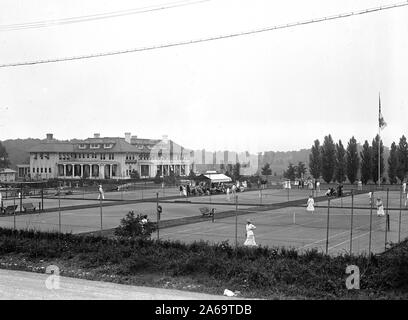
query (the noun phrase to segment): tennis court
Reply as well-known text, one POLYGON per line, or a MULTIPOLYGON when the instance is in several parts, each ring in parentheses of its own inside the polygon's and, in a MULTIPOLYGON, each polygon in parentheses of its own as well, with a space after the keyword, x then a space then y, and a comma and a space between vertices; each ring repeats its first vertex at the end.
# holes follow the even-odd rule
MULTIPOLYGON (((335 206, 328 209, 328 200, 317 202, 315 212, 311 213, 306 211, 306 205, 282 208, 271 210, 257 210, 240 208, 237 217, 216 218, 214 223, 210 221, 175 227, 165 229, 160 232, 160 238, 189 242, 200 240, 216 243, 228 240, 230 244, 235 245, 236 240, 238 245, 243 245, 245 238, 245 225, 248 218, 256 226, 255 237, 258 245, 274 247, 279 246, 294 248, 300 251, 315 248, 323 252, 331 254, 346 253, 350 252, 350 244, 353 253, 368 253, 371 246, 371 252, 378 253, 384 251, 386 243, 396 243, 408 236, 408 212, 405 206, 400 212, 399 207, 400 198, 398 192, 389 192, 389 229, 386 230, 386 217, 377 217, 376 208, 370 209, 368 194, 361 194, 353 196, 353 202, 354 208, 352 213, 351 206, 351 197, 330 199, 330 206, 335 206), (237 237, 234 235, 237 228, 237 237)), ((375 193, 384 199, 387 191, 375 193)))

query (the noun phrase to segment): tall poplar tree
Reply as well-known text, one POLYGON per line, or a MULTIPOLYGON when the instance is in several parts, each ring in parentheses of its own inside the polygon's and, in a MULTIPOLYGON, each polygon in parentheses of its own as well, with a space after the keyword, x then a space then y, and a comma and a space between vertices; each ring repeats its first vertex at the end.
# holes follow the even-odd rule
POLYGON ((346 179, 346 151, 340 139, 338 144, 336 144, 336 157, 335 176, 335 180, 341 183, 345 181, 346 179))
POLYGON ((362 183, 367 184, 367 183, 370 179, 372 175, 372 151, 370 146, 367 140, 366 140, 363 146, 363 148, 360 154, 361 158, 361 179, 362 183))
POLYGON ((309 171, 313 178, 318 179, 320 178, 321 172, 321 148, 319 140, 318 139, 314 141, 314 145, 312 146, 310 155, 309 156, 309 171))
POLYGON ((380 176, 381 180, 384 172, 385 164, 383 156, 384 152, 384 147, 379 135, 377 134, 375 138, 372 141, 372 174, 371 178, 376 184, 378 180, 378 170, 379 152, 380 152, 380 176), (378 149, 378 148, 379 140, 380 142, 380 151, 378 149))
POLYGON ((397 147, 395 143, 396 142, 393 142, 390 149, 390 152, 388 160, 388 174, 389 180, 391 184, 397 183, 397 178, 398 162, 398 158, 397 147))
POLYGON ((360 159, 358 154, 356 138, 355 140, 354 135, 349 141, 348 143, 346 155, 346 171, 347 177, 349 180, 352 185, 357 179, 357 176, 360 163, 360 159))
POLYGON ((325 136, 323 144, 321 148, 322 160, 322 176, 325 182, 328 183, 333 179, 336 161, 336 154, 335 145, 332 138, 330 134, 327 136, 325 136))
POLYGON ((403 135, 400 139, 399 143, 397 147, 398 161, 397 175, 401 182, 402 181, 406 178, 406 177, 408 173, 408 145, 406 137, 403 135))

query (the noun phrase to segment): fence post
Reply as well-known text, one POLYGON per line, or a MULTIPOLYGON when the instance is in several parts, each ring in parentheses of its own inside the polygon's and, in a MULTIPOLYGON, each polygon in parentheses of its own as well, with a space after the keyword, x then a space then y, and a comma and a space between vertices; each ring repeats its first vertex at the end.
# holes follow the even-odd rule
POLYGON ((237 248, 238 244, 237 238, 238 228, 238 194, 236 194, 235 197, 236 208, 235 215, 235 248, 237 248))
POLYGON ((102 235, 103 226, 103 222, 102 218, 103 220, 102 209, 102 193, 100 193, 99 197, 100 197, 99 201, 100 199, 100 227, 101 233, 102 235))
POLYGON ((13 199, 13 219, 14 231, 16 228, 16 218, 15 203, 15 196, 13 199))
POLYGON ((41 195, 41 211, 45 210, 44 209, 44 188, 42 184, 41 195))
POLYGON ((326 256, 328 253, 329 236, 329 224, 330 208, 330 199, 328 199, 328 203, 327 218, 327 222, 326 239, 326 256))
POLYGON ((400 202, 399 215, 399 219, 398 236, 398 243, 400 243, 401 227, 401 221, 402 205, 402 188, 400 191, 400 202))
POLYGON ((368 252, 369 256, 369 260, 371 256, 371 250, 372 226, 372 215, 373 207, 374 191, 372 192, 372 196, 370 200, 370 215, 369 232, 369 250, 368 252))
POLYGON ((156 195, 156 204, 157 220, 157 240, 159 240, 159 224, 160 220, 159 205, 159 192, 157 192, 156 195))
POLYGON ((352 188, 351 193, 351 217, 350 234, 350 255, 352 255, 352 249, 353 231, 353 224, 354 206, 354 191, 352 188))
POLYGON ((389 230, 389 211, 388 213, 389 207, 389 188, 387 188, 387 194, 386 209, 386 213, 385 230, 385 236, 384 251, 386 250, 387 244, 387 234, 389 230))
POLYGON ((58 188, 58 199, 59 213, 58 218, 59 216, 59 233, 61 233, 61 212, 60 197, 60 188, 58 188))

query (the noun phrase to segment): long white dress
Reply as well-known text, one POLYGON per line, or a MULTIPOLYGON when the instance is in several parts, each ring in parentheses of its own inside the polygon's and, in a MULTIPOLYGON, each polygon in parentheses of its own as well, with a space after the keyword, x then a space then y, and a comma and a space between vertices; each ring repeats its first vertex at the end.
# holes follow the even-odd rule
POLYGON ((381 200, 376 202, 377 208, 377 216, 383 216, 385 215, 384 211, 384 207, 382 202, 381 200))
POLYGON ((307 202, 307 209, 305 210, 313 212, 314 210, 314 200, 313 198, 309 198, 307 202))
POLYGON ((248 223, 246 226, 246 239, 244 243, 245 246, 257 246, 256 241, 255 243, 255 238, 253 230, 257 228, 251 223, 248 223))
POLYGON ((99 190, 98 199, 99 201, 102 196, 102 200, 104 200, 104 192, 102 186, 99 186, 98 192, 99 190))

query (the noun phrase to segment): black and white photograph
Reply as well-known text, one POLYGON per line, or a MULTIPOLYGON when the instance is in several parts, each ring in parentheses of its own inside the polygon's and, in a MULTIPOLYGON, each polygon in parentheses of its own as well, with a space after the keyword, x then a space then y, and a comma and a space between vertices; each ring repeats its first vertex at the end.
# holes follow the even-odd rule
POLYGON ((274 300, 340 301, 408 300, 408 1, 388 0, 275 0, 56 0, 0 0, 0 300, 97 300, 124 301, 144 309, 146 319, 191 318, 260 318, 260 311, 274 300))

